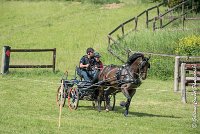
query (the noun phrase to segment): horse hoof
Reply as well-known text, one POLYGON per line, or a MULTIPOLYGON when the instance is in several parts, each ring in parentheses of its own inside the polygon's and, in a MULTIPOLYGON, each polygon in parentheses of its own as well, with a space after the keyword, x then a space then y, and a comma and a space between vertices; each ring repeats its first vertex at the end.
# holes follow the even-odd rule
POLYGON ((125 101, 121 101, 120 104, 120 106, 125 107, 126 103, 125 101))
POLYGON ((124 116, 127 117, 128 115, 128 113, 127 109, 124 113, 124 116))

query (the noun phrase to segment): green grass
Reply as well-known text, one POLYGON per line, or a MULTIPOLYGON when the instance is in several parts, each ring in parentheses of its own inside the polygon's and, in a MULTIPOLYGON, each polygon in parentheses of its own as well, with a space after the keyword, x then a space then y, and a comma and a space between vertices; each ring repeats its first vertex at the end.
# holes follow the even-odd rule
MULTIPOLYGON (((59 109, 56 103, 56 91, 59 85, 63 72, 67 69, 72 77, 75 67, 78 63, 81 56, 85 53, 85 49, 91 46, 101 53, 103 62, 106 64, 116 63, 121 64, 107 52, 107 34, 122 22, 137 15, 147 8, 156 3, 150 3, 142 4, 141 1, 123 0, 123 4, 121 8, 113 9, 105 9, 103 5, 96 5, 85 3, 83 4, 75 2, 53 1, 40 1, 36 2, 18 1, 8 1, 10 2, 1 1, 0 6, 0 49, 5 45, 9 45, 13 48, 57 48, 56 74, 52 73, 49 69, 10 69, 9 75, 1 75, 0 80, 0 133, 4 134, 32 134, 40 134, 84 133, 96 133, 100 134, 111 133, 109 134, 124 133, 130 134, 137 133, 153 133, 151 134, 160 133, 200 133, 199 124, 197 129, 191 128, 193 107, 191 103, 193 99, 189 92, 188 95, 188 104, 181 104, 180 93, 173 93, 173 80, 164 81, 151 79, 147 79, 141 86, 134 97, 130 106, 130 115, 126 118, 122 115, 124 109, 119 106, 120 101, 126 99, 120 92, 117 96, 116 108, 114 112, 98 112, 92 108, 91 102, 85 101, 80 101, 80 107, 75 111, 69 111, 67 107, 64 107, 62 113, 61 127, 58 129, 58 123, 59 109)), ((43 53, 26 53, 22 54, 16 53, 11 53, 11 64, 46 64, 51 63, 51 54, 43 53)), ((198 120, 200 118, 198 109, 198 120)))
MULTIPOLYGON (((82 133, 109 133, 113 134, 120 133, 161 133, 190 133, 192 134, 200 132, 199 126, 195 129, 191 128, 192 119, 193 105, 191 104, 192 100, 192 96, 188 92, 188 104, 181 104, 180 93, 174 93, 173 90, 172 81, 146 80, 137 91, 131 102, 130 109, 130 113, 127 118, 122 115, 124 109, 119 106, 119 102, 126 99, 120 92, 117 96, 117 101, 115 111, 106 112, 104 111, 100 112, 100 113, 92 108, 91 102, 85 101, 80 101, 78 109, 75 111, 71 111, 66 107, 63 108, 60 128, 58 128, 58 123, 59 109, 55 101, 57 87, 59 86, 59 78, 57 75, 53 76, 40 76, 34 75, 30 78, 23 76, 16 76, 10 73, 10 75, 1 77, 0 85, 0 116, 1 114, 0 123, 0 133, 13 133, 17 134, 28 133, 82 133)), ((198 111, 198 113, 198 119, 200 116, 198 111)))
MULTIPOLYGON (((138 14, 143 10, 155 4, 150 3, 142 5, 141 3, 126 1, 122 2, 121 8, 107 9, 104 8, 104 5, 96 5, 87 3, 83 4, 76 2, 66 2, 62 1, 58 2, 52 1, 53 2, 45 1, 33 2, 19 1, 5 2, 1 2, 0 15, 0 26, 1 30, 0 35, 0 48, 5 45, 9 45, 13 48, 57 48, 57 59, 56 68, 62 71, 69 70, 67 71, 72 72, 78 63, 81 56, 85 54, 86 47, 93 47, 102 54, 102 59, 106 65, 112 62, 116 63, 119 61, 115 61, 106 50, 107 46, 107 34, 113 29, 120 23, 138 14)), ((32 64, 37 64, 41 62, 51 62, 51 56, 47 55, 43 55, 36 53, 32 54, 28 53, 22 54, 17 54, 13 53, 11 56, 11 64, 23 64, 26 60, 25 57, 29 57, 27 61, 32 60, 32 64)))

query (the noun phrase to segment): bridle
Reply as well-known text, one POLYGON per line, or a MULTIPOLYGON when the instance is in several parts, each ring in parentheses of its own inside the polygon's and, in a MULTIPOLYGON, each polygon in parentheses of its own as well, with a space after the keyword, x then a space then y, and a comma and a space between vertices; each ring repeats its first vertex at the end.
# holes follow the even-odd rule
POLYGON ((147 57, 143 58, 143 60, 138 64, 139 68, 139 74, 142 75, 140 74, 145 73, 146 74, 148 72, 143 70, 143 69, 146 65, 147 64, 148 64, 148 68, 150 68, 150 66, 149 61, 148 63, 149 58, 145 58, 147 57), (142 70, 142 71, 141 72, 141 70, 142 70))
MULTIPOLYGON (((143 70, 143 68, 147 65, 145 64, 150 64, 148 62, 149 58, 143 58, 141 62, 137 65, 138 67, 138 72, 131 72, 130 70, 130 66, 128 65, 127 64, 122 67, 125 68, 125 69, 127 73, 128 74, 124 74, 127 75, 132 79, 141 79, 141 74, 145 73, 145 74, 148 72, 143 70), (136 77, 133 76, 136 75, 136 77)), ((150 67, 149 65, 148 68, 150 67)))

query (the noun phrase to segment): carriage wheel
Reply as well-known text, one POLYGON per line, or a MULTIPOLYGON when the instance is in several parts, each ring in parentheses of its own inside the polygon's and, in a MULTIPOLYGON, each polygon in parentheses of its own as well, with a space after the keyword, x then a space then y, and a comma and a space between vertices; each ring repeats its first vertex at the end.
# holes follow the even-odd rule
POLYGON ((110 110, 112 110, 113 111, 115 106, 116 98, 115 99, 115 94, 112 94, 108 96, 110 103, 110 110))
MULTIPOLYGON (((63 85, 59 86, 59 87, 57 91, 56 100, 58 106, 62 105, 64 107, 66 99, 66 92, 63 85)), ((62 82, 62 84, 63 84, 63 83, 62 82)))
POLYGON ((79 98, 79 94, 77 88, 78 87, 73 87, 69 90, 68 95, 68 107, 72 110, 76 110, 78 106, 79 98))

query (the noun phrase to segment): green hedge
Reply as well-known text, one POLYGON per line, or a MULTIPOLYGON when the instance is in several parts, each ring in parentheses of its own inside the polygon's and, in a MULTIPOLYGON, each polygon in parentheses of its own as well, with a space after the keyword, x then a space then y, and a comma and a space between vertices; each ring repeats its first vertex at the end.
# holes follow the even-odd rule
POLYGON ((177 46, 175 50, 176 53, 180 55, 185 55, 192 56, 190 55, 197 56, 200 54, 200 35, 193 35, 179 39, 178 43, 177 41, 177 46))

